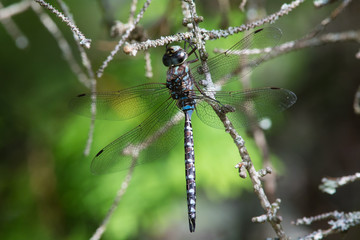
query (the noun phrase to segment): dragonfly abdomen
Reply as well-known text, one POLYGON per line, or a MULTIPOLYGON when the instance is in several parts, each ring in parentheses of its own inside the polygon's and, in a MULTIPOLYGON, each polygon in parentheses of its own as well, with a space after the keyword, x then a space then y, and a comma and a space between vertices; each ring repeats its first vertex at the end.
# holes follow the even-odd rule
POLYGON ((191 116, 194 110, 184 111, 185 115, 184 137, 185 159, 185 169, 186 183, 187 197, 188 211, 189 227, 191 232, 195 231, 196 207, 196 197, 195 168, 194 145, 193 137, 193 133, 191 121, 191 116))

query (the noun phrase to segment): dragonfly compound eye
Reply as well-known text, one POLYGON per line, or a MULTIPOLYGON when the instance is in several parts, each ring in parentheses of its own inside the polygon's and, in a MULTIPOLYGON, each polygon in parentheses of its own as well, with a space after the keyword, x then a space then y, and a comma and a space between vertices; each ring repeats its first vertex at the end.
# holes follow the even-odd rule
POLYGON ((172 46, 167 48, 165 53, 163 57, 163 64, 168 67, 172 66, 176 66, 180 65, 185 62, 188 56, 184 49, 183 49, 179 46, 172 46))

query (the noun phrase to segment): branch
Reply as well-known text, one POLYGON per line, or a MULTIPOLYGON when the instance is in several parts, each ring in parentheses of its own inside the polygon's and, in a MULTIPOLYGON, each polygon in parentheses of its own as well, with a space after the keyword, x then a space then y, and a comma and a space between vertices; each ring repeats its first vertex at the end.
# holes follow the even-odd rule
MULTIPOLYGON (((84 48, 79 42, 79 40, 78 35, 73 32, 73 36, 79 50, 83 66, 84 66, 87 71, 87 80, 85 86, 91 89, 91 92, 95 93, 96 91, 96 84, 95 75, 90 61, 84 48)), ((89 129, 87 142, 84 151, 84 155, 87 156, 90 154, 91 144, 92 146, 93 137, 95 126, 96 107, 95 103, 96 97, 94 94, 92 97, 94 102, 91 106, 91 111, 92 115, 89 129)), ((61 7, 65 15, 69 18, 71 22, 75 23, 75 21, 72 16, 68 7, 62 0, 57 0, 58 3, 61 7)))
MULTIPOLYGON (((319 46, 324 45, 330 43, 334 43, 350 41, 355 41, 360 43, 360 30, 354 30, 356 31, 351 31, 335 33, 331 33, 325 34, 321 36, 308 39, 306 38, 298 40, 290 41, 273 48, 268 47, 263 49, 248 49, 240 51, 233 51, 233 54, 244 55, 250 55, 262 53, 270 53, 264 57, 264 61, 274 58, 279 56, 296 50, 300 50, 305 48, 319 46)), ((214 53, 222 53, 226 51, 225 49, 214 49, 214 53)))
MULTIPOLYGON (((14 13, 14 11, 10 9, 13 9, 15 4, 12 5, 8 7, 4 8, 1 2, 0 3, 0 21, 3 25, 5 29, 15 42, 16 46, 21 49, 22 49, 26 48, 29 44, 28 38, 25 36, 17 25, 11 18, 12 14, 8 13, 12 11, 13 11, 12 13, 14 13), (8 15, 8 17, 4 17, 4 16, 8 15)), ((18 9, 20 11, 16 12, 18 13, 22 12, 19 9, 22 7, 18 7, 17 11, 18 9)), ((20 6, 18 5, 21 3, 16 3, 16 6, 20 6)), ((23 8, 23 10, 26 10, 27 8, 23 8)), ((29 7, 31 5, 30 4, 27 6, 29 7)), ((28 3, 31 3, 27 1, 25 1, 28 3)))
POLYGON ((145 76, 150 79, 151 78, 153 77, 152 67, 151 63, 150 52, 147 50, 146 49, 144 57, 145 61, 145 76))
MULTIPOLYGON (((260 127, 261 123, 251 126, 251 129, 250 129, 256 145, 260 150, 262 157, 265 170, 259 170, 259 174, 261 175, 261 171, 265 172, 262 177, 269 173, 272 173, 264 179, 264 186, 265 192, 270 198, 275 199, 276 181, 276 172, 272 172, 272 165, 270 159, 269 149, 265 135, 262 127, 260 127)), ((238 73, 238 78, 241 82, 244 89, 251 89, 251 71, 247 67, 239 66, 237 70, 236 68, 234 74, 238 73), (250 74, 241 74, 244 72, 250 72, 250 74)), ((262 13, 266 12, 263 5, 262 7, 258 6, 259 7, 258 12, 262 13)), ((252 114, 248 113, 248 118, 252 119, 257 118, 252 114)), ((252 14, 251 19, 259 18, 258 14, 252 14)), ((244 9, 246 1, 241 3, 240 9, 244 9)), ((246 14, 247 19, 251 21, 250 19, 250 15, 246 14)), ((226 81, 220 81, 219 83, 224 83, 225 85, 226 81)))
POLYGON ((345 213, 343 212, 334 211, 334 212, 325 213, 312 217, 299 219, 294 223, 297 225, 309 225, 316 221, 325 220, 331 219, 328 222, 330 228, 324 230, 320 229, 300 239, 301 240, 315 240, 322 239, 325 237, 336 233, 345 232, 350 228, 355 226, 360 225, 360 212, 358 211, 345 213))
POLYGON ((134 167, 137 160, 136 158, 133 158, 131 167, 130 168, 127 174, 127 175, 121 185, 121 187, 117 193, 117 194, 113 202, 113 203, 107 213, 101 224, 97 229, 93 236, 89 239, 92 240, 99 240, 105 231, 108 223, 111 217, 115 211, 127 189, 131 180, 131 179, 133 172, 134 167))
POLYGON ((31 2, 28 0, 23 0, 23 1, 16 3, 13 4, 4 8, 1 8, 0 11, 0 20, 6 19, 11 17, 15 15, 23 12, 27 10, 30 6, 31 2))
MULTIPOLYGON (((325 27, 329 24, 350 4, 352 0, 343 0, 339 6, 330 14, 330 16, 321 21, 321 23, 309 34, 304 38, 311 38, 313 37, 325 29, 325 27)), ((323 1, 315 1, 314 4, 317 7, 323 6, 325 5, 327 1, 321 0, 323 1), (322 5, 319 3, 322 2, 322 5)))
POLYGON ((109 62, 110 62, 120 49, 120 47, 124 44, 125 40, 129 37, 130 33, 134 30, 136 26, 139 22, 143 16, 144 13, 150 4, 152 0, 148 0, 144 3, 143 7, 137 16, 135 20, 131 23, 129 27, 122 36, 118 43, 115 47, 114 49, 102 64, 98 70, 97 71, 97 77, 100 78, 103 74, 104 69, 107 67, 109 62))
MULTIPOLYGON (((238 149, 243 162, 239 164, 239 170, 240 176, 244 177, 244 172, 240 170, 245 167, 247 171, 252 182, 254 191, 260 201, 262 208, 265 210, 266 214, 259 217, 253 219, 254 222, 259 222, 268 221, 271 225, 277 235, 281 239, 290 239, 285 233, 280 223, 282 218, 276 215, 279 208, 280 200, 278 200, 271 205, 265 193, 261 183, 260 177, 264 175, 264 174, 261 170, 261 174, 255 170, 249 154, 245 146, 245 142, 241 136, 237 132, 233 127, 232 124, 226 116, 226 115, 218 111, 215 111, 218 115, 223 123, 226 130, 231 136, 233 138, 234 142, 238 149)), ((270 172, 270 170, 267 171, 270 172)))
POLYGON ((83 84, 88 87, 90 87, 90 83, 86 75, 76 61, 72 53, 71 48, 69 44, 66 40, 57 26, 53 20, 44 12, 40 6, 34 3, 31 6, 33 10, 38 16, 40 20, 45 27, 52 35, 56 41, 59 47, 62 52, 64 58, 67 62, 70 68, 76 75, 79 81, 83 84))
MULTIPOLYGON (((359 86, 355 94, 353 106, 354 107, 354 111, 356 114, 360 114, 360 86, 359 86)), ((359 55, 359 60, 360 58, 360 53, 359 55)))
POLYGON ((336 1, 339 1, 337 0, 314 0, 314 6, 318 8, 325 6, 332 3, 336 1))
MULTIPOLYGON (((253 22, 236 27, 230 27, 225 30, 213 30, 209 31, 204 29, 200 29, 197 31, 200 36, 197 36, 204 40, 211 40, 229 36, 241 32, 258 27, 267 23, 274 23, 280 17, 286 15, 297 7, 306 0, 296 0, 289 4, 283 4, 279 11, 269 16, 254 22, 253 22)), ((192 32, 186 32, 159 38, 161 39, 149 40, 143 42, 125 45, 124 51, 127 54, 136 55, 137 51, 141 50, 145 50, 152 47, 157 47, 172 43, 178 41, 189 40, 195 37, 192 32)))
POLYGON ((332 195, 332 194, 336 193, 336 188, 340 187, 353 182, 360 179, 360 172, 351 175, 338 178, 322 178, 322 183, 319 187, 319 188, 321 191, 332 195))
MULTIPOLYGON (((309 225, 315 222, 325 220, 329 220, 328 223, 331 227, 327 229, 320 229, 300 239, 303 240, 315 240, 322 239, 327 236, 333 234, 347 231, 350 228, 355 226, 360 225, 360 211, 349 212, 347 213, 335 211, 309 217, 305 217, 296 220, 293 224, 298 225, 309 225)), ((360 179, 360 173, 356 173, 356 174, 333 179, 325 178, 322 179, 322 184, 319 186, 320 190, 329 194, 334 194, 337 187, 342 186, 360 179)))
POLYGON ((48 3, 42 0, 33 0, 42 6, 49 10, 53 13, 64 22, 68 25, 73 32, 75 34, 78 36, 81 45, 87 48, 90 48, 91 40, 86 38, 79 29, 71 20, 48 3))

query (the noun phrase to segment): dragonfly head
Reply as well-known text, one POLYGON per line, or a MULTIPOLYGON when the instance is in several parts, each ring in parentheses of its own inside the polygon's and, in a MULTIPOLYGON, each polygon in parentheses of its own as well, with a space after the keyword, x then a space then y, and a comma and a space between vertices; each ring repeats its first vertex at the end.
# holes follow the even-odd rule
POLYGON ((180 65, 185 62, 185 61, 188 57, 188 55, 184 49, 183 49, 179 46, 169 46, 171 47, 167 47, 166 51, 163 57, 163 64, 168 67, 180 65))

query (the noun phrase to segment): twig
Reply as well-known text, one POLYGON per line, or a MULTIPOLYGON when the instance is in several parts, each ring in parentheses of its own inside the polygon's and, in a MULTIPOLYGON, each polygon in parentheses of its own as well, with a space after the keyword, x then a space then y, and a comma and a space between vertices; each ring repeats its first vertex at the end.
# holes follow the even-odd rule
POLYGON ((148 40, 144 42, 129 44, 124 48, 124 52, 131 55, 136 55, 137 51, 141 50, 145 50, 151 47, 156 47, 165 45, 174 42, 178 41, 182 41, 186 39, 198 38, 204 40, 211 40, 220 38, 225 37, 260 26, 266 23, 272 23, 276 21, 280 17, 286 15, 297 7, 306 0, 295 0, 289 4, 283 4, 279 11, 269 16, 257 21, 246 24, 236 27, 230 27, 225 30, 214 30, 208 31, 204 29, 199 29, 198 34, 201 36, 195 37, 192 32, 179 33, 177 34, 164 37, 154 40, 148 40))
POLYGON ((229 0, 217 0, 219 8, 219 13, 221 16, 221 20, 220 25, 222 28, 227 27, 229 26, 229 22, 230 14, 229 16, 230 8, 230 4, 229 0))
POLYGON ((266 214, 260 215, 262 216, 254 217, 252 218, 252 222, 257 223, 263 223, 270 220, 274 222, 280 223, 282 221, 282 217, 281 216, 277 216, 277 212, 280 208, 280 206, 281 200, 277 198, 275 202, 271 204, 271 211, 270 211, 266 214))
POLYGON ((33 0, 42 6, 49 10, 53 13, 69 26, 73 33, 77 35, 80 41, 80 44, 85 47, 88 48, 90 48, 91 43, 91 39, 87 39, 82 33, 79 29, 71 20, 48 3, 42 0, 33 0))
POLYGON ((139 50, 145 50, 151 48, 155 48, 157 47, 166 45, 171 43, 193 38, 193 34, 189 32, 184 32, 186 33, 179 33, 172 35, 164 37, 160 37, 159 39, 154 40, 150 40, 150 39, 143 42, 130 44, 126 44, 124 47, 124 51, 125 53, 130 55, 135 56, 139 50))
MULTIPOLYGON (((263 129, 257 124, 252 127, 251 130, 256 146, 260 149, 263 161, 263 166, 267 169, 272 169, 272 165, 270 159, 269 149, 263 129)), ((270 200, 275 198, 276 180, 276 174, 275 172, 269 175, 264 181, 264 186, 266 194, 270 196, 270 200)), ((242 75, 242 72, 250 72, 248 68, 243 66, 239 66, 239 70, 234 70, 239 72, 239 77, 245 89, 251 89, 250 77, 251 79, 251 74, 242 75)), ((265 9, 262 9, 257 12, 265 12, 265 9)), ((250 118, 255 118, 255 116, 247 116, 250 118)), ((246 5, 246 1, 241 3, 246 5)), ((254 15, 253 18, 258 17, 254 15)), ((265 173, 269 173, 266 170, 265 173)), ((259 174, 261 171, 259 169, 259 174)), ((247 16, 249 19, 248 15, 247 16)))
MULTIPOLYGON (((304 39, 286 42, 276 47, 272 48, 257 49, 253 49, 238 51, 233 51, 233 54, 245 55, 249 55, 263 53, 270 53, 264 57, 264 61, 268 60, 287 53, 309 47, 319 46, 324 45, 330 43, 335 43, 349 41, 353 41, 360 42, 360 30, 355 31, 351 31, 336 33, 330 33, 309 39, 304 39)), ((222 53, 227 50, 221 49, 214 49, 214 53, 222 53)))
POLYGON ((245 142, 242 138, 233 127, 231 123, 225 115, 220 113, 216 111, 224 125, 226 130, 231 136, 233 138, 234 142, 238 148, 241 157, 245 167, 247 170, 250 178, 252 182, 254 191, 260 201, 262 207, 265 211, 266 219, 271 225, 277 235, 281 239, 289 239, 289 238, 284 231, 280 223, 281 221, 281 217, 277 216, 277 212, 278 208, 277 207, 281 200, 277 200, 278 204, 276 205, 270 204, 270 203, 265 193, 260 180, 261 175, 256 171, 253 165, 249 154, 245 146, 245 142))
POLYGON ((301 240, 315 240, 322 239, 325 237, 333 234, 347 231, 350 228, 355 226, 360 225, 360 212, 358 211, 345 213, 343 212, 333 211, 335 212, 331 212, 322 214, 312 217, 299 219, 294 223, 297 225, 309 225, 316 221, 332 219, 328 221, 330 228, 322 230, 322 229, 316 231, 302 238, 298 238, 301 240))
MULTIPOLYGON (((94 74, 92 69, 91 64, 84 49, 79 40, 79 36, 73 30, 73 35, 78 47, 82 61, 83 65, 87 71, 87 75, 83 72, 81 68, 78 64, 73 55, 70 47, 68 43, 63 36, 61 32, 51 18, 46 14, 42 10, 37 4, 32 4, 32 7, 36 13, 37 12, 40 18, 44 25, 57 41, 59 47, 62 51, 65 59, 68 63, 72 71, 76 74, 78 79, 82 84, 88 88, 90 88, 92 92, 96 92, 96 82, 94 74)), ((84 155, 89 155, 93 138, 94 129, 95 123, 95 118, 96 108, 95 104, 92 104, 92 116, 89 129, 88 138, 84 151, 84 155)), ((66 4, 62 1, 58 0, 58 2, 65 14, 64 17, 68 18, 71 23, 75 23, 66 4)))
POLYGON ((121 185, 121 187, 117 193, 117 194, 113 202, 113 203, 107 213, 101 224, 97 229, 93 236, 89 239, 92 240, 99 240, 106 229, 106 227, 111 217, 115 211, 119 204, 119 203, 123 196, 125 194, 131 180, 131 179, 133 172, 134 167, 137 160, 136 158, 133 158, 131 167, 130 167, 126 177, 125 178, 121 185))
MULTIPOLYGON (((206 51, 205 44, 205 39, 202 38, 202 29, 199 28, 198 23, 198 19, 200 19, 197 14, 196 12, 196 8, 195 3, 191 0, 185 0, 189 5, 189 10, 192 21, 192 30, 198 50, 200 55, 200 59, 202 64, 203 69, 209 69, 207 65, 207 57, 208 55, 206 51)), ((211 95, 207 96, 214 100, 213 90, 215 89, 209 70, 204 72, 205 78, 206 82, 207 81, 208 85, 207 85, 205 90, 211 94, 211 95)), ((214 109, 215 111, 215 106, 212 102, 208 102, 214 109)))
MULTIPOLYGON (((254 139, 257 147, 260 149, 262 155, 263 161, 263 165, 269 174, 269 170, 270 168, 270 172, 273 167, 270 160, 269 147, 266 139, 265 134, 262 128, 258 126, 255 126, 252 130, 254 139)), ((265 180, 265 191, 270 198, 271 199, 273 199, 275 195, 276 187, 276 178, 277 174, 273 171, 265 180)))
POLYGON ((322 178, 322 183, 319 187, 320 190, 324 192, 329 194, 333 194, 336 192, 336 188, 340 187, 355 181, 360 179, 360 172, 358 173, 356 173, 353 175, 346 176, 338 178, 322 178))
MULTIPOLYGON (((312 38, 325 29, 325 27, 329 24, 350 4, 352 0, 343 0, 339 6, 330 14, 330 16, 321 21, 321 23, 309 34, 304 38, 307 39, 312 38)), ((314 3, 316 7, 316 3, 314 1, 314 3)))
POLYGON ((113 9, 109 0, 97 0, 102 11, 103 16, 103 20, 106 24, 108 29, 110 30, 114 23, 115 22, 114 17, 114 13, 113 9))
POLYGON ((32 2, 31 6, 35 13, 39 16, 40 20, 47 30, 52 34, 56 41, 62 53, 70 68, 76 75, 79 81, 83 84, 88 87, 90 87, 90 83, 86 75, 76 61, 72 53, 70 46, 55 23, 42 9, 38 4, 32 2))
POLYGON ((144 57, 145 61, 145 76, 148 78, 152 78, 153 76, 151 61, 150 54, 148 50, 146 50, 145 53, 144 57))
MULTIPOLYGON (((23 49, 27 47, 29 43, 28 39, 22 32, 15 22, 11 19, 11 16, 7 17, 9 18, 4 18, 0 17, 0 21, 3 25, 5 29, 8 33, 13 39, 15 43, 18 48, 23 49)), ((7 11, 8 8, 3 8, 3 6, 1 2, 0 3, 0 15, 2 15, 1 11, 7 11)), ((25 1, 29 3, 31 2, 25 1)))
POLYGON ((129 19, 128 21, 129 23, 133 23, 134 22, 134 18, 136 9, 136 6, 138 2, 137 0, 132 0, 131 6, 130 9, 129 19))
POLYGON ((151 0, 147 0, 144 4, 142 9, 140 11, 133 23, 129 27, 122 36, 118 43, 115 47, 114 49, 106 59, 97 71, 97 77, 100 78, 103 74, 104 69, 107 67, 109 62, 110 62, 120 49, 120 47, 124 44, 125 40, 129 37, 130 33, 134 30, 136 26, 139 22, 143 16, 144 13, 150 4, 151 2, 151 0))
POLYGON ((336 216, 339 216, 340 213, 337 211, 332 211, 334 212, 325 213, 310 217, 304 217, 300 219, 297 219, 295 223, 294 221, 293 224, 298 225, 310 225, 314 222, 321 221, 321 220, 336 219, 336 216))
MULTIPOLYGON (((333 234, 347 231, 350 228, 360 224, 360 211, 349 212, 347 213, 335 211, 331 212, 325 213, 310 217, 305 217, 296 220, 293 224, 300 225, 309 225, 315 222, 325 220, 329 220, 328 223, 331 227, 327 229, 320 229, 300 239, 303 240, 315 240, 322 239, 327 236, 333 234)), ((360 179, 360 173, 356 173, 356 174, 339 178, 334 179, 324 178, 322 180, 322 184, 319 186, 320 190, 329 194, 334 194, 337 187, 342 186, 360 179)))
MULTIPOLYGON (((83 65, 87 71, 88 80, 86 85, 90 88, 92 93, 96 93, 96 84, 95 75, 90 61, 85 50, 81 44, 79 42, 78 34, 77 36, 73 31, 73 36, 77 45, 78 49, 79 50, 82 62, 83 65)), ((93 137, 95 125, 96 107, 95 101, 96 99, 96 95, 92 95, 93 102, 91 106, 91 112, 92 114, 89 129, 87 142, 84 151, 84 155, 87 156, 90 154, 91 146, 93 141, 93 137)), ((72 16, 68 7, 62 0, 57 0, 58 3, 61 7, 64 13, 71 21, 71 22, 75 23, 75 21, 72 16)))
POLYGON ((314 0, 314 6, 318 8, 319 8, 332 3, 336 1, 339 1, 337 0, 314 0))
POLYGON ((239 8, 243 11, 245 11, 245 7, 247 3, 247 0, 242 0, 240 6, 239 4, 239 8))
POLYGON ((360 84, 355 94, 353 108, 354 106, 354 111, 356 114, 360 114, 360 84))
POLYGON ((0 11, 0 20, 6 19, 11 17, 14 15, 21 13, 25 11, 30 7, 31 1, 27 0, 23 0, 23 1, 16 3, 13 4, 4 8, 1 8, 0 11))

